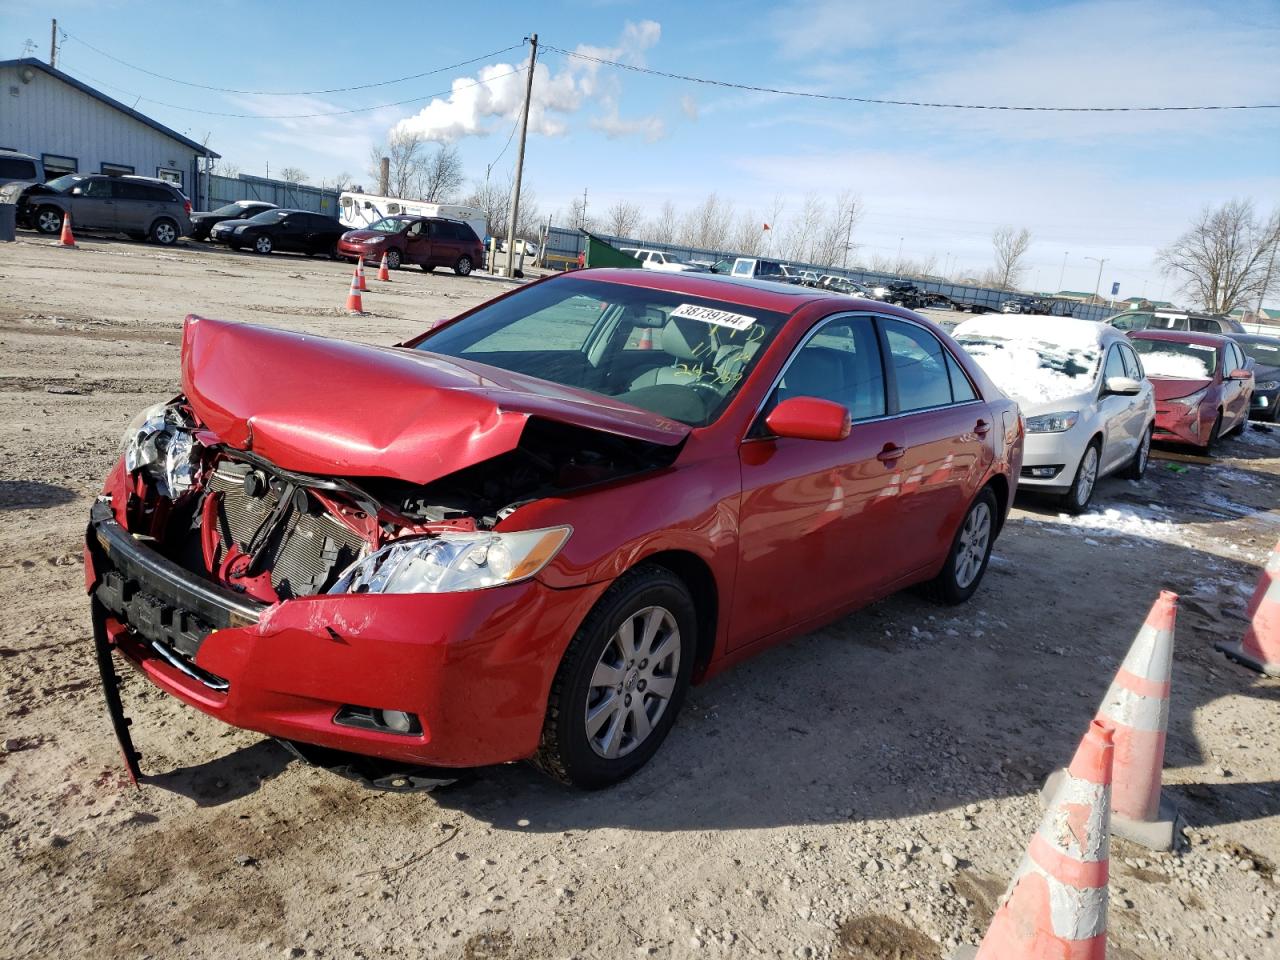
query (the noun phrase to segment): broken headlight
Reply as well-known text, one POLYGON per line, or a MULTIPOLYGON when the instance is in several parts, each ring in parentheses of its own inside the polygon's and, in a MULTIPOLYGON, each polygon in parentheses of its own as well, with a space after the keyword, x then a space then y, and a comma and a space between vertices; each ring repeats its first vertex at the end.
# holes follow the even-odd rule
POLYGON ((199 446, 192 433, 194 425, 178 407, 162 403, 143 410, 131 422, 122 439, 125 467, 131 473, 142 470, 161 495, 174 500, 189 490, 194 484, 200 463, 199 446))
POLYGON ((572 529, 566 526, 529 531, 506 533, 443 533, 436 536, 408 538, 391 543, 351 566, 328 592, 332 594, 382 593, 388 594, 461 592, 514 583, 535 575, 555 556, 570 536, 572 529))

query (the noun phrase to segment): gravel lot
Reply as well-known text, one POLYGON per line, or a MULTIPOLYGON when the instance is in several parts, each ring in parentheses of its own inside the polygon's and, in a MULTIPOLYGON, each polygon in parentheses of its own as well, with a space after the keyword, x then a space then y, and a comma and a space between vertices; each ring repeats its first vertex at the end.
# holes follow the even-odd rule
POLYGON ((1280 681, 1262 680, 1213 653, 1212 641, 1242 633, 1244 604, 1280 528, 1280 432, 1246 431, 1213 465, 1156 461, 1144 482, 1104 481, 1093 513, 1071 522, 1045 504, 1022 503, 1000 541, 985 584, 969 606, 947 611, 908 593, 842 620, 695 689, 670 739, 647 770, 614 790, 587 795, 554 786, 523 764, 486 770, 435 794, 380 795, 294 761, 275 742, 221 725, 131 676, 123 692, 149 777, 139 792, 128 787, 101 701, 88 624, 80 544, 88 508, 132 414, 177 392, 179 323, 188 311, 385 344, 506 289, 504 281, 401 270, 389 286, 371 280, 364 319, 342 312, 349 269, 327 261, 82 239, 74 252, 30 236, 0 247, 0 518, 0 671, 3 681, 0 768, 0 897, 6 906, 0 957, 386 957, 497 958, 778 956, 934 960, 979 937, 1039 818, 1038 785, 1068 758, 1159 588, 1181 593, 1165 784, 1190 826, 1177 852, 1158 856, 1116 840, 1112 847, 1110 957, 1279 958, 1275 864, 1280 858, 1280 681))

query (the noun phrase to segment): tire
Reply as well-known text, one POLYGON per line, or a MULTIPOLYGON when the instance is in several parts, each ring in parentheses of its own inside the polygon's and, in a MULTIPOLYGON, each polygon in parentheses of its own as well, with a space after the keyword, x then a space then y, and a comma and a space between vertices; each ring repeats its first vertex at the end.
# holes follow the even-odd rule
POLYGON ((423 263, 425 264, 421 264, 421 268, 424 272, 428 273, 432 273, 435 268, 434 264, 423 263))
POLYGON ((1095 438, 1090 443, 1082 457, 1068 492, 1062 497, 1062 505, 1066 512, 1073 515, 1079 515, 1087 512, 1099 477, 1101 445, 1095 438))
POLYGON ((1197 448, 1201 455, 1208 457, 1213 457, 1219 437, 1223 417, 1222 410, 1218 409, 1207 439, 1204 444, 1197 448))
POLYGON ((273 249, 273 243, 270 236, 264 234, 255 238, 253 242, 253 252, 263 255, 269 255, 273 249))
POLYGON ((399 250, 391 249, 386 252, 387 265, 389 270, 398 270, 401 266, 401 254, 399 250))
POLYGON ((697 620, 693 601, 684 583, 671 572, 658 566, 640 566, 620 576, 600 598, 571 640, 552 683, 540 745, 530 762, 554 779, 584 789, 600 789, 632 776, 656 753, 674 723, 691 678, 697 643, 697 620), (662 659, 651 664, 645 653, 661 652, 662 659), (645 636, 656 627, 655 634, 644 649, 645 636), (631 624, 630 643, 623 627, 631 624), (660 688, 667 692, 666 698, 654 693, 660 688))
POLYGON ((166 218, 161 218, 154 223, 149 232, 149 239, 153 242, 163 246, 171 246, 180 238, 181 234, 179 227, 174 221, 166 218))
POLYGON ((460 276, 467 276, 471 273, 473 266, 472 260, 469 256, 463 255, 456 262, 453 268, 455 273, 460 276))
POLYGON ((1248 421, 1247 415, 1240 418, 1236 425, 1224 435, 1228 437, 1238 437, 1243 433, 1248 421))
POLYGON ((1133 458, 1123 471, 1122 476, 1131 480, 1142 480, 1148 467, 1153 430, 1153 426, 1148 426, 1133 458))
POLYGON ((997 515, 998 505, 995 495, 989 487, 984 487, 973 500, 955 535, 945 563, 937 577, 926 585, 926 592, 934 601, 946 605, 958 605, 968 600, 976 591, 981 582, 989 561, 998 525, 997 515))
POLYGON ((38 232, 51 235, 61 231, 64 214, 59 208, 47 205, 37 208, 34 217, 34 224, 38 232))

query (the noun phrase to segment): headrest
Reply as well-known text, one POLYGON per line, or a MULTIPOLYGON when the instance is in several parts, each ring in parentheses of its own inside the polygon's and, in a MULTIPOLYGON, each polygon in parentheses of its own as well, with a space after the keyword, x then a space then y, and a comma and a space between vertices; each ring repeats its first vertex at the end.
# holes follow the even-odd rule
POLYGON ((668 354, 682 360, 694 360, 707 355, 710 349, 710 337, 708 325, 701 321, 685 318, 672 318, 663 329, 661 337, 661 349, 668 354))

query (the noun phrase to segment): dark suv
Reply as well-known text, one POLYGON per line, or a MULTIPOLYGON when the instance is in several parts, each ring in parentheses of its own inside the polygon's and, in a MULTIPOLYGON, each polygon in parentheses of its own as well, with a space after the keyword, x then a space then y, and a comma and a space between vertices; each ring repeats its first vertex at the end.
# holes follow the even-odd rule
POLYGON ((125 234, 136 240, 148 239, 163 245, 169 245, 191 232, 191 203, 176 186, 158 179, 130 175, 124 176, 69 174, 43 184, 34 185, 24 194, 19 206, 18 221, 47 234, 59 233, 65 213, 71 212, 73 229, 125 234))
POLYGON ((338 243, 338 255, 353 262, 362 256, 367 263, 378 263, 385 253, 389 269, 397 269, 403 264, 418 264, 428 273, 438 266, 454 269, 455 273, 465 276, 484 262, 483 245, 473 229, 465 222, 442 218, 399 215, 384 218, 363 229, 350 230, 343 234, 338 243))

